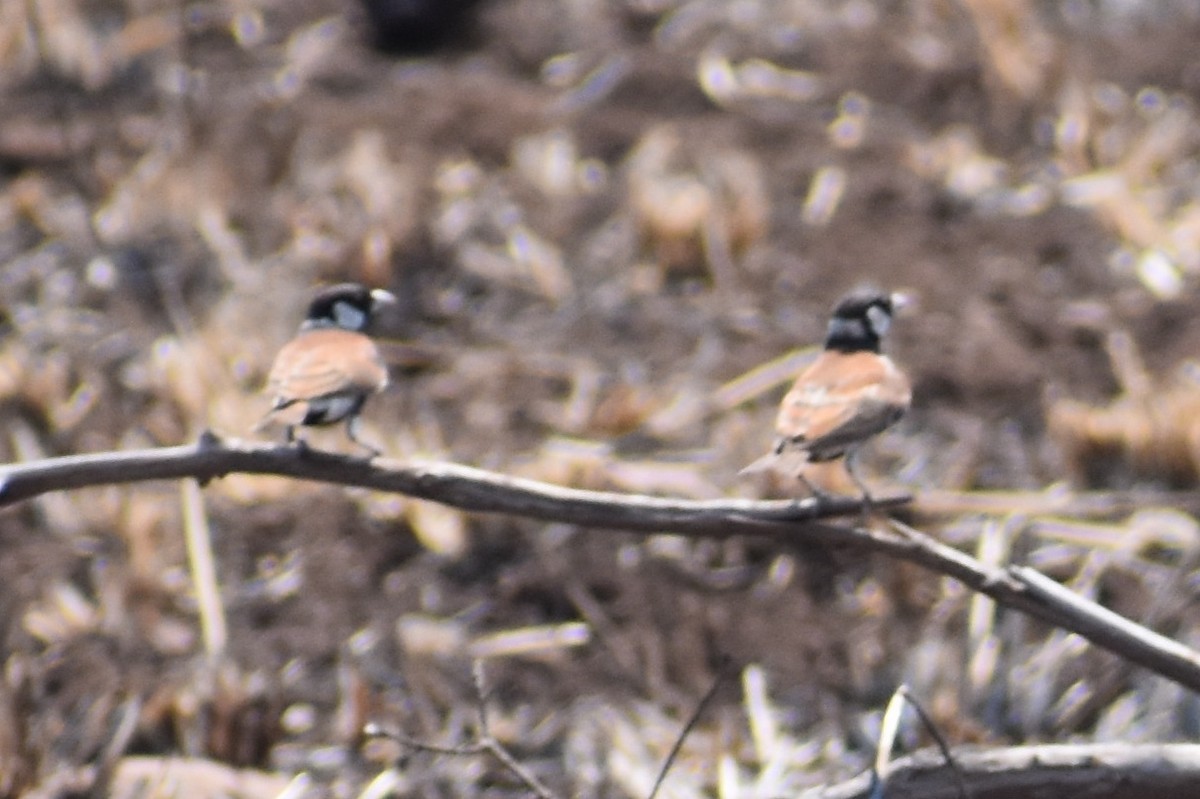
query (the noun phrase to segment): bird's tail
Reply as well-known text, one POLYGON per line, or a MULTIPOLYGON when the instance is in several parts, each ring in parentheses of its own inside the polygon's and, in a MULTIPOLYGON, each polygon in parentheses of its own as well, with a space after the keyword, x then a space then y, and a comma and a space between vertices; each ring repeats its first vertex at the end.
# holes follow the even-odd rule
POLYGON ((308 412, 307 403, 303 402, 294 402, 283 405, 278 405, 266 413, 254 426, 251 431, 254 435, 268 429, 282 426, 289 427, 301 424, 308 412))
POLYGON ((754 461, 739 471, 739 476, 746 476, 768 472, 793 477, 801 473, 810 462, 807 451, 791 449, 780 452, 772 451, 754 461))

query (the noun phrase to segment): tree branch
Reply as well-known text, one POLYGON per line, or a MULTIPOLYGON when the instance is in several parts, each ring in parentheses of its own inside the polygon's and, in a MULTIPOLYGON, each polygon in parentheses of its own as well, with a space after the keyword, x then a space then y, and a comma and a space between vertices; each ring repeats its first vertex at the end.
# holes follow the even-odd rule
MULTIPOLYGON (((742 521, 795 521, 862 513, 861 501, 850 497, 771 501, 735 500, 693 501, 566 488, 450 463, 357 458, 304 447, 224 440, 205 432, 196 444, 154 449, 67 456, 0 467, 0 507, 54 491, 164 479, 196 478, 202 484, 233 473, 276 475, 403 494, 477 512, 493 512, 582 525, 650 532, 679 527, 685 535, 732 535, 746 530, 725 529, 742 521)), ((875 506, 890 507, 910 502, 909 496, 874 499, 875 506)))
MULTIPOLYGON (((1196 787, 1200 782, 1200 744, 1123 744, 1047 745, 981 750, 954 749, 955 763, 972 799, 1019 799, 1032 794, 1063 797, 1103 796, 1107 799, 1140 799, 1149 795, 1157 799, 1189 799, 1196 796, 1196 787)), ((959 799, 959 787, 941 752, 925 750, 890 762, 886 796, 891 799, 959 799)), ((846 782, 805 791, 799 799, 868 799, 872 789, 871 772, 866 772, 846 782)))
MULTIPOLYGON (((759 536, 793 547, 800 542, 874 550, 958 580, 970 588, 1047 623, 1081 635, 1097 645, 1200 693, 1200 653, 1117 615, 1024 568, 992 569, 971 557, 903 524, 892 522, 894 530, 866 529, 820 521, 828 517, 861 514, 861 504, 857 499, 829 497, 796 501, 759 501, 730 499, 694 501, 567 488, 448 463, 365 460, 298 447, 225 441, 207 433, 194 445, 137 451, 62 457, 0 467, 0 507, 53 491, 161 479, 197 478, 202 483, 233 473, 270 474, 404 494, 475 512, 498 513, 583 526, 649 533, 667 532, 694 537, 759 536)), ((876 508, 906 504, 908 496, 874 500, 876 508)))

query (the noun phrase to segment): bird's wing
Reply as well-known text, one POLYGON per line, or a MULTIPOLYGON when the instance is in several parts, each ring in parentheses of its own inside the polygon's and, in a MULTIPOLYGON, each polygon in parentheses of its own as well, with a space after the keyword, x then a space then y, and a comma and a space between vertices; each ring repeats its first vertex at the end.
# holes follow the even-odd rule
POLYGON ((375 344, 363 334, 337 329, 323 329, 305 332, 280 349, 268 378, 268 389, 274 396, 277 409, 296 402, 346 392, 374 392, 382 389, 387 384, 387 372, 375 344))
POLYGON ((911 399, 911 390, 907 378, 886 358, 873 353, 825 353, 800 375, 782 402, 776 423, 777 451, 795 447, 819 455, 823 452, 836 457, 844 448, 883 430, 898 419, 907 408, 911 399))

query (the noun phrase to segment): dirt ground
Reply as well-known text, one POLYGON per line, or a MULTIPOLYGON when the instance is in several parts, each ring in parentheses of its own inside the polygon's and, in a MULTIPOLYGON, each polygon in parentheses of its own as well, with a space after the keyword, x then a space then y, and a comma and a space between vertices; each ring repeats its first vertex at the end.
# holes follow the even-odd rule
MULTIPOLYGON (((403 302, 380 326, 394 387, 367 407, 363 433, 393 457, 440 458, 575 486, 698 498, 796 491, 736 477, 768 444, 775 403, 842 292, 866 282, 912 293, 917 306, 897 321, 888 349, 915 381, 914 410, 863 458, 872 484, 916 493, 910 520, 982 557, 1026 562, 1187 644, 1200 640, 1191 573, 1200 528, 1191 516, 1153 501, 1131 517, 1097 520, 1023 513, 1020 498, 1055 486, 1102 490, 1194 488, 1200 468, 1200 316, 1194 313, 1200 242, 1200 12, 1193 2, 765 0, 478 0, 433 39, 384 41, 352 0, 44 0, 0 4, 0 454, 3 461, 181 443, 207 429, 245 437, 268 405, 260 391, 274 351, 292 332, 315 285, 349 278, 393 290, 403 302), (981 490, 1013 490, 1011 512, 988 516, 945 509, 981 490)), ((368 721, 444 747, 470 743, 478 707, 470 657, 492 647, 485 663, 491 733, 559 796, 644 798, 680 729, 719 673, 729 674, 687 741, 663 791, 669 796, 787 795, 858 772, 870 762, 884 704, 906 682, 954 743, 1188 739, 1200 732, 1200 703, 1180 689, 911 568, 853 552, 782 552, 754 540, 701 544, 462 513, 397 497, 236 475, 207 486, 197 506, 178 485, 152 484, 53 495, 0 513, 0 795, 274 795, 290 782, 297 795, 509 796, 529 791, 490 757, 418 751, 361 734, 368 721), (182 537, 187 526, 206 526, 214 544, 228 643, 209 655, 182 537), (519 652, 497 634, 546 628, 576 633, 575 643, 519 652)), ((347 447, 337 429, 312 436, 316 446, 347 447)), ((924 742, 914 723, 902 743, 924 742)))

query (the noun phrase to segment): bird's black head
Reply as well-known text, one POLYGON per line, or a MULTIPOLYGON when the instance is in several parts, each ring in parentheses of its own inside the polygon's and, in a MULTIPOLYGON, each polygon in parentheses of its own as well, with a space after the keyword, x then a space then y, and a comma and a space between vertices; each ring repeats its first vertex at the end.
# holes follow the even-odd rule
POLYGON ((362 331, 371 320, 372 313, 381 305, 394 303, 396 299, 392 294, 381 289, 370 289, 357 283, 344 283, 325 288, 318 292, 310 304, 302 329, 335 327, 358 332, 362 331))
POLYGON ((862 291, 849 294, 841 299, 836 306, 828 327, 825 348, 843 352, 854 352, 861 351, 880 352, 882 338, 889 329, 893 313, 899 303, 897 295, 890 295, 875 291, 862 291))

